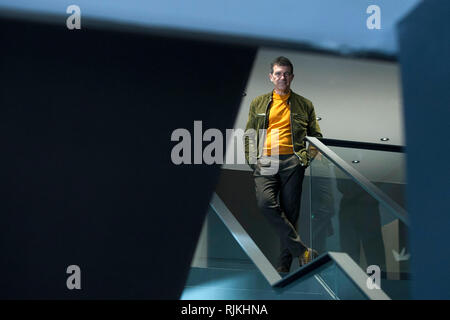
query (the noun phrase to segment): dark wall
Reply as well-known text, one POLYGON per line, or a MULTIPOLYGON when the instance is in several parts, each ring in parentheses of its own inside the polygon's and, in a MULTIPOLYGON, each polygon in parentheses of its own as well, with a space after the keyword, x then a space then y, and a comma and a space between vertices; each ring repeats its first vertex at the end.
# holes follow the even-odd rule
POLYGON ((194 120, 203 120, 203 129, 218 128, 223 132, 233 124, 255 55, 255 48, 155 36, 91 28, 85 22, 81 30, 68 31, 64 21, 58 25, 1 19, 0 24, 0 146, 2 155, 0 159, 0 253, 0 298, 54 298, 58 299, 91 298, 177 299, 182 291, 200 230, 219 171, 218 166, 196 165, 174 165, 171 160, 171 133, 178 128, 187 128, 192 134, 194 120), (81 269, 82 290, 69 291, 66 286, 66 267, 77 264, 81 269))
POLYGON ((450 174, 448 141, 450 124, 450 19, 450 2, 443 0, 432 0, 423 2, 399 24, 398 30, 400 49, 399 59, 401 68, 407 149, 407 207, 411 221, 412 269, 414 277, 413 297, 419 299, 450 299, 450 278, 448 274, 450 267, 450 252, 448 245, 450 238, 450 203, 450 190, 449 186, 450 174))

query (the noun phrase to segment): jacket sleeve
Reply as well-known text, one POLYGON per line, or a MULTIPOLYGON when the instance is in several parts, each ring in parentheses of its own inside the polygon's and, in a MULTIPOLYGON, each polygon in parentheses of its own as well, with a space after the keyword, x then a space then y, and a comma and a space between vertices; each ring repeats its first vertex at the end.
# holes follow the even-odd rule
POLYGON ((245 130, 244 137, 244 145, 245 159, 247 164, 254 170, 256 163, 256 159, 253 159, 254 152, 256 145, 256 136, 255 134, 256 130, 256 126, 255 122, 256 118, 255 113, 255 100, 253 100, 250 105, 248 118, 245 130))
POLYGON ((309 113, 309 118, 307 131, 307 135, 310 136, 315 137, 319 137, 319 138, 323 137, 319 124, 316 118, 316 116, 313 104, 311 102, 311 107, 309 113))

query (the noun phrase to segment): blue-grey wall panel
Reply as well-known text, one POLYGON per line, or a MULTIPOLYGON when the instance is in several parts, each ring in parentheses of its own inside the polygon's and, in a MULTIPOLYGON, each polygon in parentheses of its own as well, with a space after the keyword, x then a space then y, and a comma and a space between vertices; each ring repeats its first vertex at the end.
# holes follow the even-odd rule
POLYGON ((410 215, 412 225, 410 235, 412 249, 413 297, 421 299, 450 299, 450 278, 448 273, 450 269, 450 201, 450 167, 448 163, 450 156, 448 144, 450 121, 450 1, 429 0, 425 1, 399 24, 400 58, 403 87, 407 152, 407 209, 410 215))

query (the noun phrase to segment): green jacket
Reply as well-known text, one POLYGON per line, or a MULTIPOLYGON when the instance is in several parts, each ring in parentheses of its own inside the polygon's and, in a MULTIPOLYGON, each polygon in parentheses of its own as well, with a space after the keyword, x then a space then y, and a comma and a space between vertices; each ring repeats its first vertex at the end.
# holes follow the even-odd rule
MULTIPOLYGON (((288 104, 291 109, 291 130, 294 152, 299 158, 303 166, 308 166, 310 162, 310 156, 306 149, 305 136, 322 137, 319 125, 315 113, 313 103, 309 100, 295 93, 291 90, 290 96, 288 100, 288 104)), ((256 135, 256 139, 251 139, 248 133, 254 129, 257 133, 261 132, 259 130, 268 128, 269 116, 272 99, 272 92, 257 97, 251 102, 250 107, 248 121, 246 127, 246 135, 244 135, 245 156, 247 164, 253 167, 257 159, 253 159, 255 154, 257 158, 260 158, 262 152, 260 144, 260 134, 256 135), (256 143, 256 151, 255 148, 255 141, 256 143)))

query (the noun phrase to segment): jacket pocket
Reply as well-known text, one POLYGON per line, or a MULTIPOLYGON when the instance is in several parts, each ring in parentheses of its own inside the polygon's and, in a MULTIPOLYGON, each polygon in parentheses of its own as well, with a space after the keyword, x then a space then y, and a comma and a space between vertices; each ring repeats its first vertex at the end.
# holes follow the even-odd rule
MULTIPOLYGON (((292 114, 292 125, 293 143, 295 152, 299 152, 303 149, 305 148, 305 144, 304 140, 307 135, 308 129, 308 121, 304 115, 300 114, 292 114)), ((300 154, 303 164, 306 165, 307 161, 307 159, 304 154, 300 154)))
POLYGON ((301 114, 293 114, 292 117, 292 130, 294 134, 296 139, 300 139, 303 140, 307 133, 308 124, 308 120, 301 114))
POLYGON ((296 125, 303 126, 305 128, 307 128, 308 124, 308 120, 306 116, 302 114, 292 114, 294 122, 296 125))

